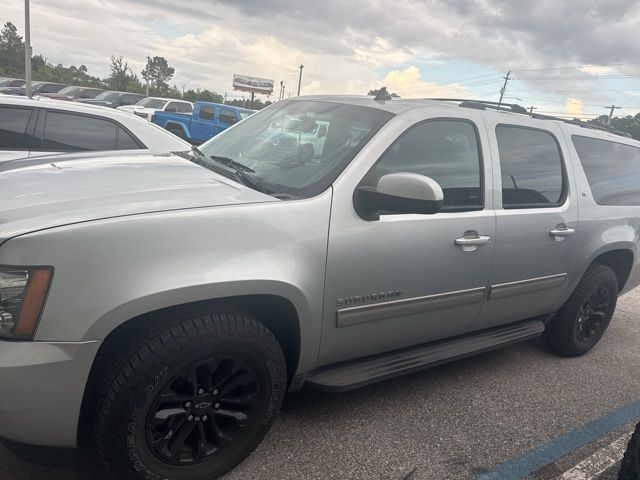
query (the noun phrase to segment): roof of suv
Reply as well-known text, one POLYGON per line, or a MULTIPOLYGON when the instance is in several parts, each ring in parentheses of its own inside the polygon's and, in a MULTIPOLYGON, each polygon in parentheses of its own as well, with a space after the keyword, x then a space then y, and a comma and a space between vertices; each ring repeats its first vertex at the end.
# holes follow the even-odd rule
MULTIPOLYGON (((396 98, 377 100, 372 96, 362 95, 313 95, 291 98, 295 101, 309 100, 334 102, 380 109, 396 114, 400 114, 411 110, 430 106, 445 109, 458 110, 462 108, 470 108, 477 109, 483 102, 479 100, 435 99, 414 99, 396 98)), ((533 127, 543 128, 550 121, 561 125, 572 133, 611 139, 619 142, 636 144, 640 142, 613 130, 604 125, 568 121, 564 119, 535 114, 530 116, 518 110, 523 108, 517 106, 515 110, 510 110, 511 104, 505 103, 498 111, 494 105, 487 105, 486 115, 506 115, 518 118, 524 117, 530 121, 533 127)))

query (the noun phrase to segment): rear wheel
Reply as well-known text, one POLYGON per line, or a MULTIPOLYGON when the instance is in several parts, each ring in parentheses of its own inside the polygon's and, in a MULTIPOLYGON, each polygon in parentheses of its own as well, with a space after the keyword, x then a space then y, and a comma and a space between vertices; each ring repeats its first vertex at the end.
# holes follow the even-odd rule
POLYGON ((166 129, 167 130, 180 138, 185 139, 186 141, 186 137, 184 133, 183 129, 175 126, 167 126, 166 129))
POLYGON ((259 443, 267 432, 283 399, 286 383, 286 366, 282 350, 272 334, 253 317, 245 312, 200 312, 162 323, 154 334, 131 347, 119 365, 113 369, 103 393, 98 417, 97 438, 98 452, 118 479, 171 478, 177 480, 207 480, 221 476, 242 461, 259 443))
POLYGON ((550 346, 558 353, 564 356, 576 356, 584 354, 591 350, 600 340, 608 327, 615 309, 618 293, 617 277, 611 268, 598 264, 593 264, 589 268, 568 300, 548 326, 545 332, 546 339, 550 346))

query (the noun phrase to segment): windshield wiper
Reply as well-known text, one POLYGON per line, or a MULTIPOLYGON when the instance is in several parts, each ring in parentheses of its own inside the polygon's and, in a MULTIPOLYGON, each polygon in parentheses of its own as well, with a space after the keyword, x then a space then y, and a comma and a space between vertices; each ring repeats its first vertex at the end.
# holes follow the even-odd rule
POLYGON ((211 155, 209 158, 222 165, 227 168, 232 170, 238 180, 244 185, 266 194, 272 194, 273 192, 262 185, 262 180, 251 174, 256 172, 251 168, 226 156, 211 155))
POLYGON ((214 155, 210 155, 209 158, 228 167, 232 167, 236 170, 245 172, 250 173, 255 173, 255 171, 249 167, 229 157, 214 155))

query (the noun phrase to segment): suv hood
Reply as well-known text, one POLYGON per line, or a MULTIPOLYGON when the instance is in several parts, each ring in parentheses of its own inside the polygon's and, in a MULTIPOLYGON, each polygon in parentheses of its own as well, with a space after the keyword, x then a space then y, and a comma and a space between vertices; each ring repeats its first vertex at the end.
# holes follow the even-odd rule
POLYGON ((56 155, 11 161, 0 164, 0 244, 10 238, 26 233, 58 226, 112 217, 170 210, 279 201, 274 198, 246 187, 174 154, 127 153, 110 152, 97 154, 56 155))

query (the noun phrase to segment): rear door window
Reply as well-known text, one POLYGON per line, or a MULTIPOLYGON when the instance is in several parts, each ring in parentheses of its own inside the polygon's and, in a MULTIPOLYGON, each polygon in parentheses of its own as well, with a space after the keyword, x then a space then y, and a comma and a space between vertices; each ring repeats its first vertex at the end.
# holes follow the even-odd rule
POLYGON ((640 205, 640 148, 625 144, 583 136, 573 135, 572 140, 583 168, 587 177, 592 193, 597 204, 602 205, 640 205))
POLYGON ((235 111, 230 110, 226 109, 221 109, 220 111, 219 118, 220 122, 228 125, 232 125, 238 122, 238 119, 236 114, 235 111))
POLYGON ((177 103, 177 107, 178 105, 177 111, 181 113, 192 113, 192 108, 191 104, 183 102, 181 102, 177 103))
POLYGON ((500 161, 502 184, 502 202, 505 209, 554 207, 563 204, 566 196, 566 184, 560 148, 555 138, 550 132, 524 127, 499 125, 496 130, 500 161))
POLYGON ((33 137, 28 132, 29 120, 32 113, 32 108, 22 108, 0 107, 0 149, 5 150, 29 150, 33 144, 33 137))
POLYGON ((60 112, 51 111, 47 112, 44 134, 44 151, 60 151, 64 152, 83 151, 114 150, 116 146, 116 140, 117 128, 115 123, 99 118, 60 112))
POLYGON ((123 150, 140 149, 142 148, 138 142, 123 128, 119 126, 117 137, 117 150, 123 150))

